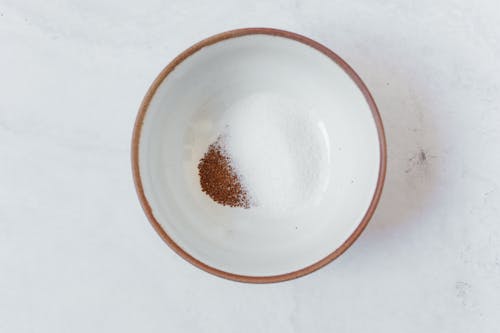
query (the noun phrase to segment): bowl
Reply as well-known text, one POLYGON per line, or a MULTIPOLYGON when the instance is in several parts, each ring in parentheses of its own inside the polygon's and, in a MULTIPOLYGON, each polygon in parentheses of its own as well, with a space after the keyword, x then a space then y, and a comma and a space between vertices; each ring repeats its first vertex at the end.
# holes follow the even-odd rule
POLYGON ((341 255, 359 236, 371 218, 381 195, 386 169, 386 147, 382 122, 375 103, 364 83, 349 65, 328 48, 308 38, 288 31, 266 28, 247 28, 225 32, 205 39, 180 54, 159 74, 144 97, 134 128, 132 143, 132 163, 134 180, 140 202, 148 219, 164 241, 183 258, 203 270, 224 278, 245 282, 265 283, 282 281, 302 276, 318 269, 341 255), (288 98, 313 108, 325 142, 323 152, 328 158, 328 172, 321 195, 312 203, 289 215, 277 216, 242 208, 233 208, 217 204, 201 191, 197 166, 208 146, 217 138, 219 121, 240 101, 255 93, 270 93, 288 98))

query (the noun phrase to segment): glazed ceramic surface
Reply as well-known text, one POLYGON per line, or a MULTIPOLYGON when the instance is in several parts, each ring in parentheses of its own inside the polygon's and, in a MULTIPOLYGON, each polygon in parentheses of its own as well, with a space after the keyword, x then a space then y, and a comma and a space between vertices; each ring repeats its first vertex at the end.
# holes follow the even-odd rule
POLYGON ((146 97, 139 116, 134 139, 136 179, 141 200, 151 220, 165 240, 178 252, 192 262, 214 273, 232 278, 284 276, 298 272, 305 273, 326 258, 330 260, 340 254, 359 234, 372 213, 382 186, 385 157, 382 129, 374 103, 361 82, 347 65, 316 45, 298 35, 270 31, 254 31, 249 34, 238 34, 210 40, 187 51, 162 72, 146 97), (328 159, 328 174, 322 185, 322 191, 317 200, 293 213, 282 216, 271 216, 249 209, 225 207, 212 201, 200 188, 197 165, 207 148, 220 135, 220 121, 235 103, 255 93, 273 93, 294 100, 305 109, 313 110, 317 121, 317 129, 325 140, 321 152, 328 159))

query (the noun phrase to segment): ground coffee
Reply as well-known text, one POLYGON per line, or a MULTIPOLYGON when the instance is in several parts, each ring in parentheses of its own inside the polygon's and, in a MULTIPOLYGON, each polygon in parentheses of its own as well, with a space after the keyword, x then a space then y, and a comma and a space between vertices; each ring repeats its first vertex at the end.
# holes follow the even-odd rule
POLYGON ((223 147, 223 137, 219 137, 216 142, 210 145, 208 150, 198 164, 198 171, 202 190, 212 198, 215 202, 232 207, 237 207, 250 208, 250 202, 249 197, 242 185, 237 174, 231 166, 230 160, 223 147))

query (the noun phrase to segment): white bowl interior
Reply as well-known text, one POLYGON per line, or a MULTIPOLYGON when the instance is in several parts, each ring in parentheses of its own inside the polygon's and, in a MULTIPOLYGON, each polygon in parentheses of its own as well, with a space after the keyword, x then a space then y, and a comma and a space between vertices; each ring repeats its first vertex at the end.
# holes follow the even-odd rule
POLYGON ((155 218, 171 238, 187 253, 209 266, 230 273, 251 276, 268 276, 289 273, 306 267, 324 258, 342 245, 359 225, 371 202, 376 188, 380 165, 380 148, 378 134, 373 115, 360 89, 337 63, 317 50, 297 41, 282 37, 259 34, 232 38, 204 47, 180 63, 163 81, 152 98, 145 116, 139 142, 139 170, 144 192, 155 218), (215 203, 201 191, 197 169, 198 162, 219 133, 218 122, 234 103, 252 94, 265 92, 292 97, 300 103, 313 107, 325 135, 330 164, 328 168, 329 176, 323 193, 317 202, 292 215, 279 217, 256 213, 251 210, 225 207, 215 203))

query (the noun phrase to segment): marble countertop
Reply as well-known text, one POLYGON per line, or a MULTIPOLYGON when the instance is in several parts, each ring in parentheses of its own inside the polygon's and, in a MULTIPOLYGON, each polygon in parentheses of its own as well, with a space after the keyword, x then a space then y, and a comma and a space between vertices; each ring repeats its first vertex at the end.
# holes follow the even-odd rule
POLYGON ((332 332, 497 332, 500 310, 500 26, 499 1, 314 1, 298 0, 276 1, 70 1, 0 0, 0 151, 3 157, 0 167, 0 332, 332 332), (299 32, 325 44, 350 63, 370 88, 382 114, 387 134, 389 155, 386 188, 374 218, 358 241, 339 259, 318 272, 293 281, 268 285, 250 285, 223 280, 198 270, 169 250, 149 225, 139 205, 132 182, 129 149, 132 126, 141 100, 152 79, 174 56, 198 40, 221 31, 249 26, 267 26, 299 32))

